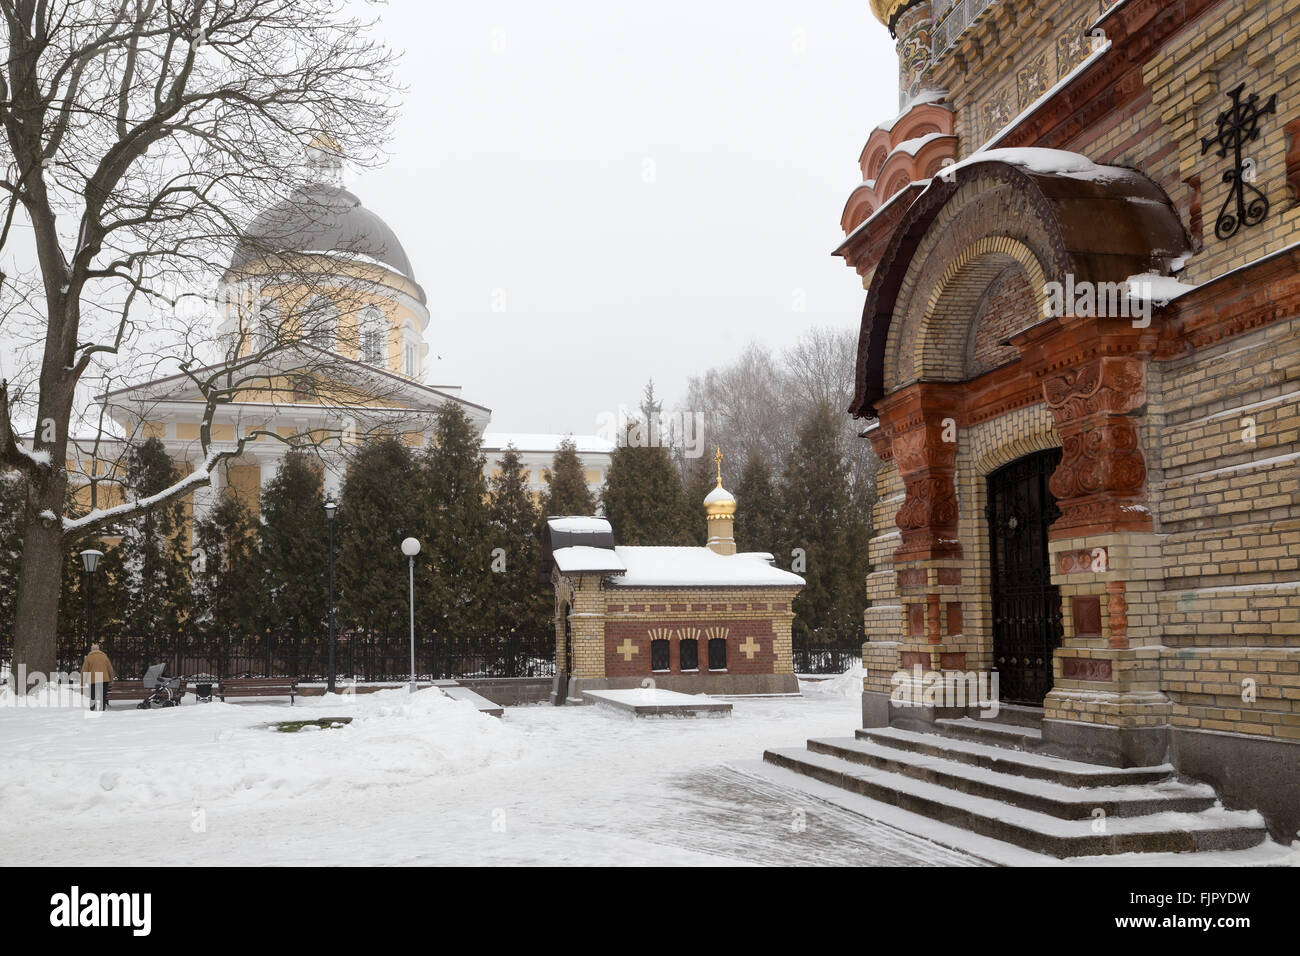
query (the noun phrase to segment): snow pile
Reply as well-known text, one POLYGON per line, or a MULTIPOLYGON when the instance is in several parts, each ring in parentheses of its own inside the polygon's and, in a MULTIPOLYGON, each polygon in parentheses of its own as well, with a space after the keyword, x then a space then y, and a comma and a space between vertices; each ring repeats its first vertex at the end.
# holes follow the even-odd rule
POLYGON ((845 672, 830 679, 813 681, 807 680, 800 680, 800 689, 803 696, 810 697, 857 697, 861 695, 866 671, 861 663, 857 662, 845 672))
POLYGON ((1128 277, 1125 281, 1130 299, 1138 301, 1149 301, 1159 305, 1164 305, 1188 293, 1196 290, 1199 286, 1181 282, 1175 278, 1149 272, 1128 277))
POLYGON ((480 714, 471 703, 451 700, 432 688, 410 695, 404 688, 350 697, 305 698, 302 707, 214 703, 140 712, 127 703, 102 716, 76 709, 46 710, 19 707, 0 711, 0 737, 23 740, 20 747, 6 745, 0 756, 0 804, 17 817, 25 813, 142 811, 225 799, 240 803, 308 796, 340 798, 373 788, 392 787, 432 777, 461 775, 520 759, 525 751, 522 735, 495 718, 480 714), (294 733, 277 732, 269 723, 317 719, 330 716, 352 716, 352 723, 328 729, 307 728, 294 733))
POLYGON ((943 168, 934 178, 949 177, 958 169, 983 162, 1000 162, 1019 167, 1033 173, 1044 175, 1056 175, 1099 183, 1105 183, 1134 177, 1134 173, 1130 170, 1119 167, 1097 164, 1085 156, 1069 151, 1037 147, 1022 147, 1018 148, 995 148, 979 150, 958 163, 943 168))

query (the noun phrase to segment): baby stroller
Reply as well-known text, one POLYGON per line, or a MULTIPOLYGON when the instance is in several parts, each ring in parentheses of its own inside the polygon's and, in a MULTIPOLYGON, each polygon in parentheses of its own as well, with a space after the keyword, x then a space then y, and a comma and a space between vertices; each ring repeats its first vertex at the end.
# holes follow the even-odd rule
POLYGON ((165 676, 167 663, 150 666, 142 679, 143 688, 150 693, 137 704, 138 709, 150 709, 154 707, 170 707, 180 705, 184 690, 184 681, 179 678, 169 678, 165 676))

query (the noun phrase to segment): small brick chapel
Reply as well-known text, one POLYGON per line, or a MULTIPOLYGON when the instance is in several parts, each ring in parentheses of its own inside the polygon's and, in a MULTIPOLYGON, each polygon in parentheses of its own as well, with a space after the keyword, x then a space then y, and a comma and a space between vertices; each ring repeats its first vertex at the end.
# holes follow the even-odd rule
POLYGON ((797 575, 777 568, 770 553, 737 553, 732 529, 738 502, 722 485, 719 449, 717 485, 703 501, 708 524, 707 545, 700 547, 617 546, 609 521, 595 516, 549 517, 543 548, 543 575, 548 575, 555 591, 556 679, 551 700, 557 704, 580 702, 584 690, 653 686, 682 693, 737 694, 798 693, 792 658, 792 602, 806 582, 797 575))

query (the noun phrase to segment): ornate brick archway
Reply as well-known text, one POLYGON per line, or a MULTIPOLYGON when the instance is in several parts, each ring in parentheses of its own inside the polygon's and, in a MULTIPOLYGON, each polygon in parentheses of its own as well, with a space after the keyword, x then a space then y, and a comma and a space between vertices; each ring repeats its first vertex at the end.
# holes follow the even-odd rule
MULTIPOLYGON (((950 182, 935 180, 913 204, 893 233, 869 289, 861 335, 854 414, 879 419, 869 435, 880 458, 894 467, 901 500, 893 517, 899 533, 891 558, 901 626, 897 664, 962 670, 992 666, 992 617, 984 481, 990 471, 1033 450, 1061 447, 1061 460, 1049 480, 1061 514, 1050 529, 1051 551, 1086 549, 1095 537, 1149 532, 1140 418, 1145 402, 1145 367, 1156 346, 1156 332, 1127 318, 1055 316, 1045 308, 1047 284, 1118 283, 1135 274, 1164 270, 1170 258, 1187 250, 1188 239, 1166 196, 1146 178, 1132 171, 1096 166, 1096 176, 1048 173, 988 160, 958 167, 950 182)), ((1067 641, 1057 656, 1075 654, 1070 638, 1093 639, 1075 627, 1073 598, 1085 587, 1089 598, 1081 606, 1086 628, 1097 620, 1089 601, 1106 601, 1111 643, 1124 642, 1128 601, 1123 570, 1110 566, 1097 580, 1074 579, 1061 589, 1067 641)))

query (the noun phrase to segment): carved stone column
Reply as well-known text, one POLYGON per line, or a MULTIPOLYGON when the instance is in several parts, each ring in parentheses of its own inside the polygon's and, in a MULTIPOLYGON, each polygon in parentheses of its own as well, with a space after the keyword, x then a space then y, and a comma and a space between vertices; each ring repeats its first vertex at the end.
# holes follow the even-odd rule
POLYGON ((901 542, 894 555, 895 563, 901 563, 960 557, 962 552, 958 532, 958 505, 954 480, 957 445, 957 418, 960 398, 951 387, 917 383, 891 396, 881 404, 881 420, 888 433, 891 453, 904 485, 905 498, 894 519, 900 531, 901 542))
POLYGON ((1044 395, 1062 440, 1063 458, 1049 484, 1062 513, 1051 529, 1053 539, 1117 531, 1148 531, 1153 525, 1146 503, 1146 465, 1139 444, 1137 420, 1128 414, 1145 405, 1145 356, 1117 355, 1089 359, 1078 365, 1048 373, 1043 380, 1044 395))

